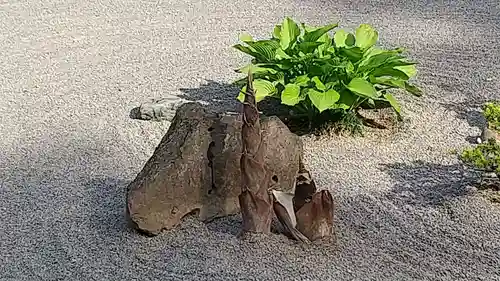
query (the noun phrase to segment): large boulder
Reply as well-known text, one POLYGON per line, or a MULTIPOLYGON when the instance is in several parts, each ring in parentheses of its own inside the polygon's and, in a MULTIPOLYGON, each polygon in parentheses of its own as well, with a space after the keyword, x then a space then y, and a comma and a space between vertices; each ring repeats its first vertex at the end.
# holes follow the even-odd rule
MULTIPOLYGON (((137 176, 128 186, 127 197, 127 213, 130 221, 138 230, 149 235, 157 235, 162 231, 175 227, 185 215, 197 211, 199 218, 204 221, 240 212, 238 197, 241 191, 241 179, 240 162, 242 147, 241 136, 242 116, 221 114, 209 111, 197 103, 186 103, 179 107, 170 127, 151 157, 137 176)), ((261 118, 263 139, 266 149, 265 165, 273 172, 273 179, 278 181, 278 188, 284 191, 293 191, 295 178, 302 158, 302 143, 299 137, 291 132, 277 117, 261 118)))

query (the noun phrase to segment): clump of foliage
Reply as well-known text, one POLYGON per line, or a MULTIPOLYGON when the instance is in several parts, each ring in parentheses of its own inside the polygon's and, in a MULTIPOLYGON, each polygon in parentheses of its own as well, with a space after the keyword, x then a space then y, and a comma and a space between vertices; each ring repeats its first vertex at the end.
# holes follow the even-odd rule
MULTIPOLYGON (((398 101, 388 90, 396 88, 402 89, 416 96, 421 96, 421 89, 407 81, 416 74, 415 62, 407 60, 402 54, 404 50, 400 48, 386 50, 375 46, 378 39, 378 32, 368 24, 360 24, 354 34, 341 29, 337 30, 332 36, 329 32, 336 28, 339 24, 331 24, 319 27, 306 26, 303 22, 300 26, 287 16, 280 25, 276 25, 270 39, 254 40, 248 33, 240 34, 240 40, 245 44, 235 44, 235 48, 253 57, 252 62, 236 71, 247 74, 250 69, 254 76, 254 86, 257 103, 268 97, 280 99, 282 104, 292 107, 297 116, 308 118, 310 130, 313 123, 319 122, 319 117, 322 113, 330 111, 332 121, 344 120, 353 117, 347 113, 356 112, 361 105, 376 108, 382 105, 392 107, 399 117, 401 110, 398 101)), ((242 87, 237 99, 243 102, 246 77, 234 82, 242 87)))
MULTIPOLYGON (((481 176, 481 183, 479 187, 482 189, 489 189, 493 187, 491 194, 487 194, 491 201, 500 202, 500 193, 496 192, 500 189, 500 142, 494 137, 474 147, 463 150, 461 154, 461 160, 475 169, 483 172, 481 176), (486 173, 492 173, 496 174, 496 177, 489 177, 486 173)), ((483 110, 483 115, 487 120, 489 129, 498 132, 500 131, 500 102, 489 102, 484 105, 483 110)))
POLYGON ((486 171, 490 172, 494 172, 500 175, 500 143, 493 139, 487 141, 489 142, 482 143, 472 148, 465 149, 461 154, 461 158, 464 162, 472 165, 476 168, 486 171))
POLYGON ((483 110, 483 114, 487 121, 489 128, 493 130, 500 131, 500 102, 498 101, 492 101, 494 102, 489 102, 484 104, 483 110))

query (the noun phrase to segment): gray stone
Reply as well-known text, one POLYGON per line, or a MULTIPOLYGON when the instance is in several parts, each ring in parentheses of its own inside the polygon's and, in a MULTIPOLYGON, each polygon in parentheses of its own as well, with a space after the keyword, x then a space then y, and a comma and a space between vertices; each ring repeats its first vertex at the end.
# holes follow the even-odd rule
POLYGON ((146 102, 142 103, 138 108, 133 109, 132 118, 144 120, 159 121, 170 121, 174 118, 177 108, 188 101, 177 97, 165 98, 157 100, 153 100, 146 102))
MULTIPOLYGON (((238 199, 241 189, 240 159, 241 155, 241 115, 227 115, 211 112, 198 103, 186 103, 179 107, 170 127, 151 157, 137 176, 128 186, 127 199, 127 213, 134 227, 149 235, 159 234, 162 230, 174 228, 186 214, 197 211, 201 221, 208 221, 214 218, 234 214, 240 211, 238 199)), ((302 154, 302 140, 294 134, 277 117, 261 118, 263 139, 266 147, 265 165, 276 175, 280 189, 287 191, 292 190, 302 154)))

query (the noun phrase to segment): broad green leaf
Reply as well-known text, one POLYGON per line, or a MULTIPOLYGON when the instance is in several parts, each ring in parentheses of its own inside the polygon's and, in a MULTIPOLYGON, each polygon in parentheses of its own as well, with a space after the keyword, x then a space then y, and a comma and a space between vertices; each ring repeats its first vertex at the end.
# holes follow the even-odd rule
POLYGON ((325 56, 326 52, 329 47, 331 47, 332 41, 328 33, 324 33, 317 41, 319 42, 323 42, 323 44, 319 46, 318 47, 318 51, 320 55, 321 56, 325 56))
POLYGON ((371 83, 361 78, 355 78, 351 80, 351 81, 347 86, 348 89, 354 93, 355 93, 361 96, 371 98, 377 98, 378 95, 376 90, 371 83))
POLYGON ((246 32, 244 32, 239 35, 239 39, 244 42, 249 42, 253 41, 253 37, 248 33, 246 32))
POLYGON ((397 88, 405 89, 406 88, 405 84, 405 80, 400 78, 394 77, 376 77, 372 76, 371 75, 370 80, 373 84, 378 84, 390 86, 397 88))
POLYGON ((333 29, 338 26, 338 23, 334 24, 331 24, 321 27, 315 29, 311 31, 307 31, 306 29, 306 33, 304 35, 304 41, 310 42, 314 42, 318 40, 318 39, 329 31, 333 29))
POLYGON ((417 71, 415 65, 405 65, 403 66, 398 66, 392 67, 395 69, 404 72, 407 76, 411 78, 411 77, 415 76, 417 71))
POLYGON ((313 53, 316 48, 321 45, 325 43, 321 42, 300 42, 298 46, 299 50, 300 50, 305 53, 313 53))
POLYGON ((347 110, 356 102, 357 97, 349 91, 345 90, 340 92, 340 97, 337 104, 339 109, 340 108, 347 110))
POLYGON ((232 46, 236 49, 252 56, 260 60, 266 60, 266 58, 259 53, 257 52, 252 48, 247 47, 240 44, 235 44, 237 45, 232 46))
POLYGON ((291 57, 282 50, 284 49, 278 48, 276 51, 275 58, 279 60, 286 59, 291 59, 291 57))
POLYGON ((339 53, 347 57, 351 62, 355 63, 361 59, 363 55, 363 53, 361 49, 357 47, 352 47, 354 48, 342 48, 339 53))
POLYGON ((273 34, 273 38, 280 39, 281 39, 281 25, 277 25, 274 27, 273 34))
MULTIPOLYGON (((257 103, 263 100, 268 96, 274 95, 276 93, 276 89, 274 85, 269 81, 261 79, 256 79, 253 81, 253 85, 255 93, 255 98, 257 103)), ((246 86, 244 86, 241 90, 237 98, 240 102, 243 102, 244 100, 246 90, 246 86)))
POLYGON ((386 76, 390 76, 400 78, 404 80, 408 80, 409 78, 407 74, 399 70, 389 67, 384 67, 382 68, 378 68, 371 72, 371 76, 377 77, 386 76))
POLYGON ((315 27, 307 25, 306 24, 302 22, 301 25, 303 29, 307 32, 311 32, 311 31, 315 30, 315 27))
POLYGON ((358 67, 358 73, 361 73, 366 71, 370 71, 376 68, 380 67, 389 62, 398 60, 400 57, 390 52, 381 52, 381 53, 374 55, 373 55, 367 59, 365 58, 361 61, 358 67))
POLYGON ((332 89, 327 91, 328 92, 320 92, 313 89, 309 89, 308 91, 308 95, 313 105, 321 112, 328 109, 332 108, 339 99, 340 97, 339 93, 332 89))
POLYGON ((286 17, 283 22, 281 28, 280 39, 280 43, 283 50, 287 50, 296 40, 297 38, 300 34, 300 30, 298 26, 293 20, 288 17, 286 17))
POLYGON ((273 82, 275 86, 280 83, 283 85, 285 84, 284 79, 284 72, 277 72, 276 74, 272 75, 272 79, 275 81, 273 82))
POLYGON ((379 48, 375 46, 373 46, 364 51, 364 56, 363 60, 365 60, 371 57, 372 56, 377 55, 383 53, 389 53, 396 54, 394 55, 400 54, 406 50, 403 48, 398 48, 390 50, 386 50, 379 48))
POLYGON ((407 61, 402 57, 395 53, 391 51, 386 51, 379 54, 374 55, 368 58, 363 58, 359 64, 358 69, 358 73, 367 71, 369 72, 377 68, 384 67, 404 66, 417 64, 415 62, 411 62, 407 61))
POLYGON ((361 24, 356 30, 356 46, 364 50, 374 46, 378 39, 378 32, 371 26, 367 24, 361 24))
POLYGON ((300 102, 304 98, 301 98, 300 92, 300 88, 298 85, 294 84, 287 84, 281 95, 281 103, 286 105, 293 106, 300 102))
POLYGON ((374 46, 370 47, 372 48, 367 49, 364 53, 363 58, 363 62, 372 56, 386 52, 387 51, 374 46))
POLYGON ((266 97, 275 94, 276 90, 275 86, 269 81, 261 79, 255 79, 253 83, 254 88, 256 96, 256 101, 258 102, 262 100, 266 97))
POLYGON ((307 86, 310 80, 308 76, 306 75, 301 75, 292 80, 294 83, 295 84, 302 87, 307 86))
POLYGON ((348 61, 346 67, 346 71, 348 74, 352 74, 354 72, 355 68, 352 62, 350 61, 348 61))
POLYGON ((398 114, 400 114, 401 108, 400 110, 400 106, 398 102, 393 95, 389 94, 385 94, 384 96, 398 114))
POLYGON ((278 42, 274 40, 259 40, 261 41, 250 42, 246 42, 247 44, 268 61, 272 61, 275 57, 276 51, 280 46, 278 42))
POLYGON ((334 35, 334 40, 335 46, 339 48, 342 47, 346 47, 346 41, 348 33, 345 30, 341 29, 339 30, 337 30, 334 35))
POLYGON ((406 82, 405 85, 406 83, 406 90, 414 95, 419 97, 422 96, 422 92, 421 89, 420 89, 416 86, 409 84, 411 83, 406 82))
POLYGON ((418 64, 415 62, 407 61, 407 60, 403 58, 398 58, 400 59, 390 59, 382 65, 379 67, 391 67, 406 66, 418 64))
POLYGON ((351 47, 355 45, 356 41, 355 36, 353 34, 349 33, 348 32, 345 43, 347 47, 351 47))
POLYGON ((320 81, 320 79, 316 76, 312 78, 312 80, 315 84, 316 88, 322 91, 326 90, 326 86, 320 81))
POLYGON ((334 82, 329 82, 325 84, 325 85, 327 89, 331 89, 340 83, 338 82, 340 81, 336 81, 334 82))
POLYGON ((239 69, 238 70, 239 73, 247 73, 250 71, 254 74, 262 73, 263 74, 267 73, 272 74, 276 74, 277 72, 276 70, 272 68, 262 67, 258 65, 250 64, 247 65, 239 69))

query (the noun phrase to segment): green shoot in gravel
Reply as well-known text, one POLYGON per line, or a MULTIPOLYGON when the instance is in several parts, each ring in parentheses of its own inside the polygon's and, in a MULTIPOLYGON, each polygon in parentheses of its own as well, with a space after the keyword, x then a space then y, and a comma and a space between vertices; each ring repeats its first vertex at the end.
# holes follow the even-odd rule
MULTIPOLYGON (((257 102, 261 101, 268 97, 280 99, 282 104, 292 107, 297 114, 308 118, 310 126, 324 111, 333 111, 342 114, 331 114, 341 119, 348 112, 356 111, 363 104, 375 109, 383 104, 392 107, 399 117, 401 110, 398 100, 388 91, 395 88, 402 89, 416 96, 421 96, 421 89, 407 81, 416 75, 415 62, 407 60, 402 54, 404 50, 400 48, 386 50, 375 46, 378 40, 378 32, 369 24, 361 24, 353 33, 340 29, 332 35, 328 33, 338 27, 336 23, 318 27, 307 26, 303 23, 299 25, 287 16, 281 24, 275 26, 270 39, 256 40, 246 33, 240 35, 241 44, 237 44, 233 47, 253 57, 252 62, 236 71, 247 74, 250 68, 255 76, 254 84, 257 102)), ((237 99, 243 101, 246 77, 234 82, 242 87, 237 99)))
POLYGON ((491 138, 488 142, 482 143, 473 148, 469 148, 464 150, 461 155, 461 159, 468 164, 472 164, 476 168, 489 172, 494 172, 500 175, 500 143, 491 138))
POLYGON ((487 121, 489 128, 493 130, 500 131, 500 102, 498 101, 492 101, 494 102, 489 102, 484 104, 483 110, 483 114, 487 121))
MULTIPOLYGON (((462 161, 473 166, 474 168, 488 172, 494 172, 498 175, 500 175, 500 144, 494 137, 486 142, 480 144, 473 148, 469 148, 464 150, 461 155, 462 161)), ((500 102, 496 101, 486 103, 483 108, 483 115, 487 120, 489 128, 498 132, 500 131, 500 102)))

